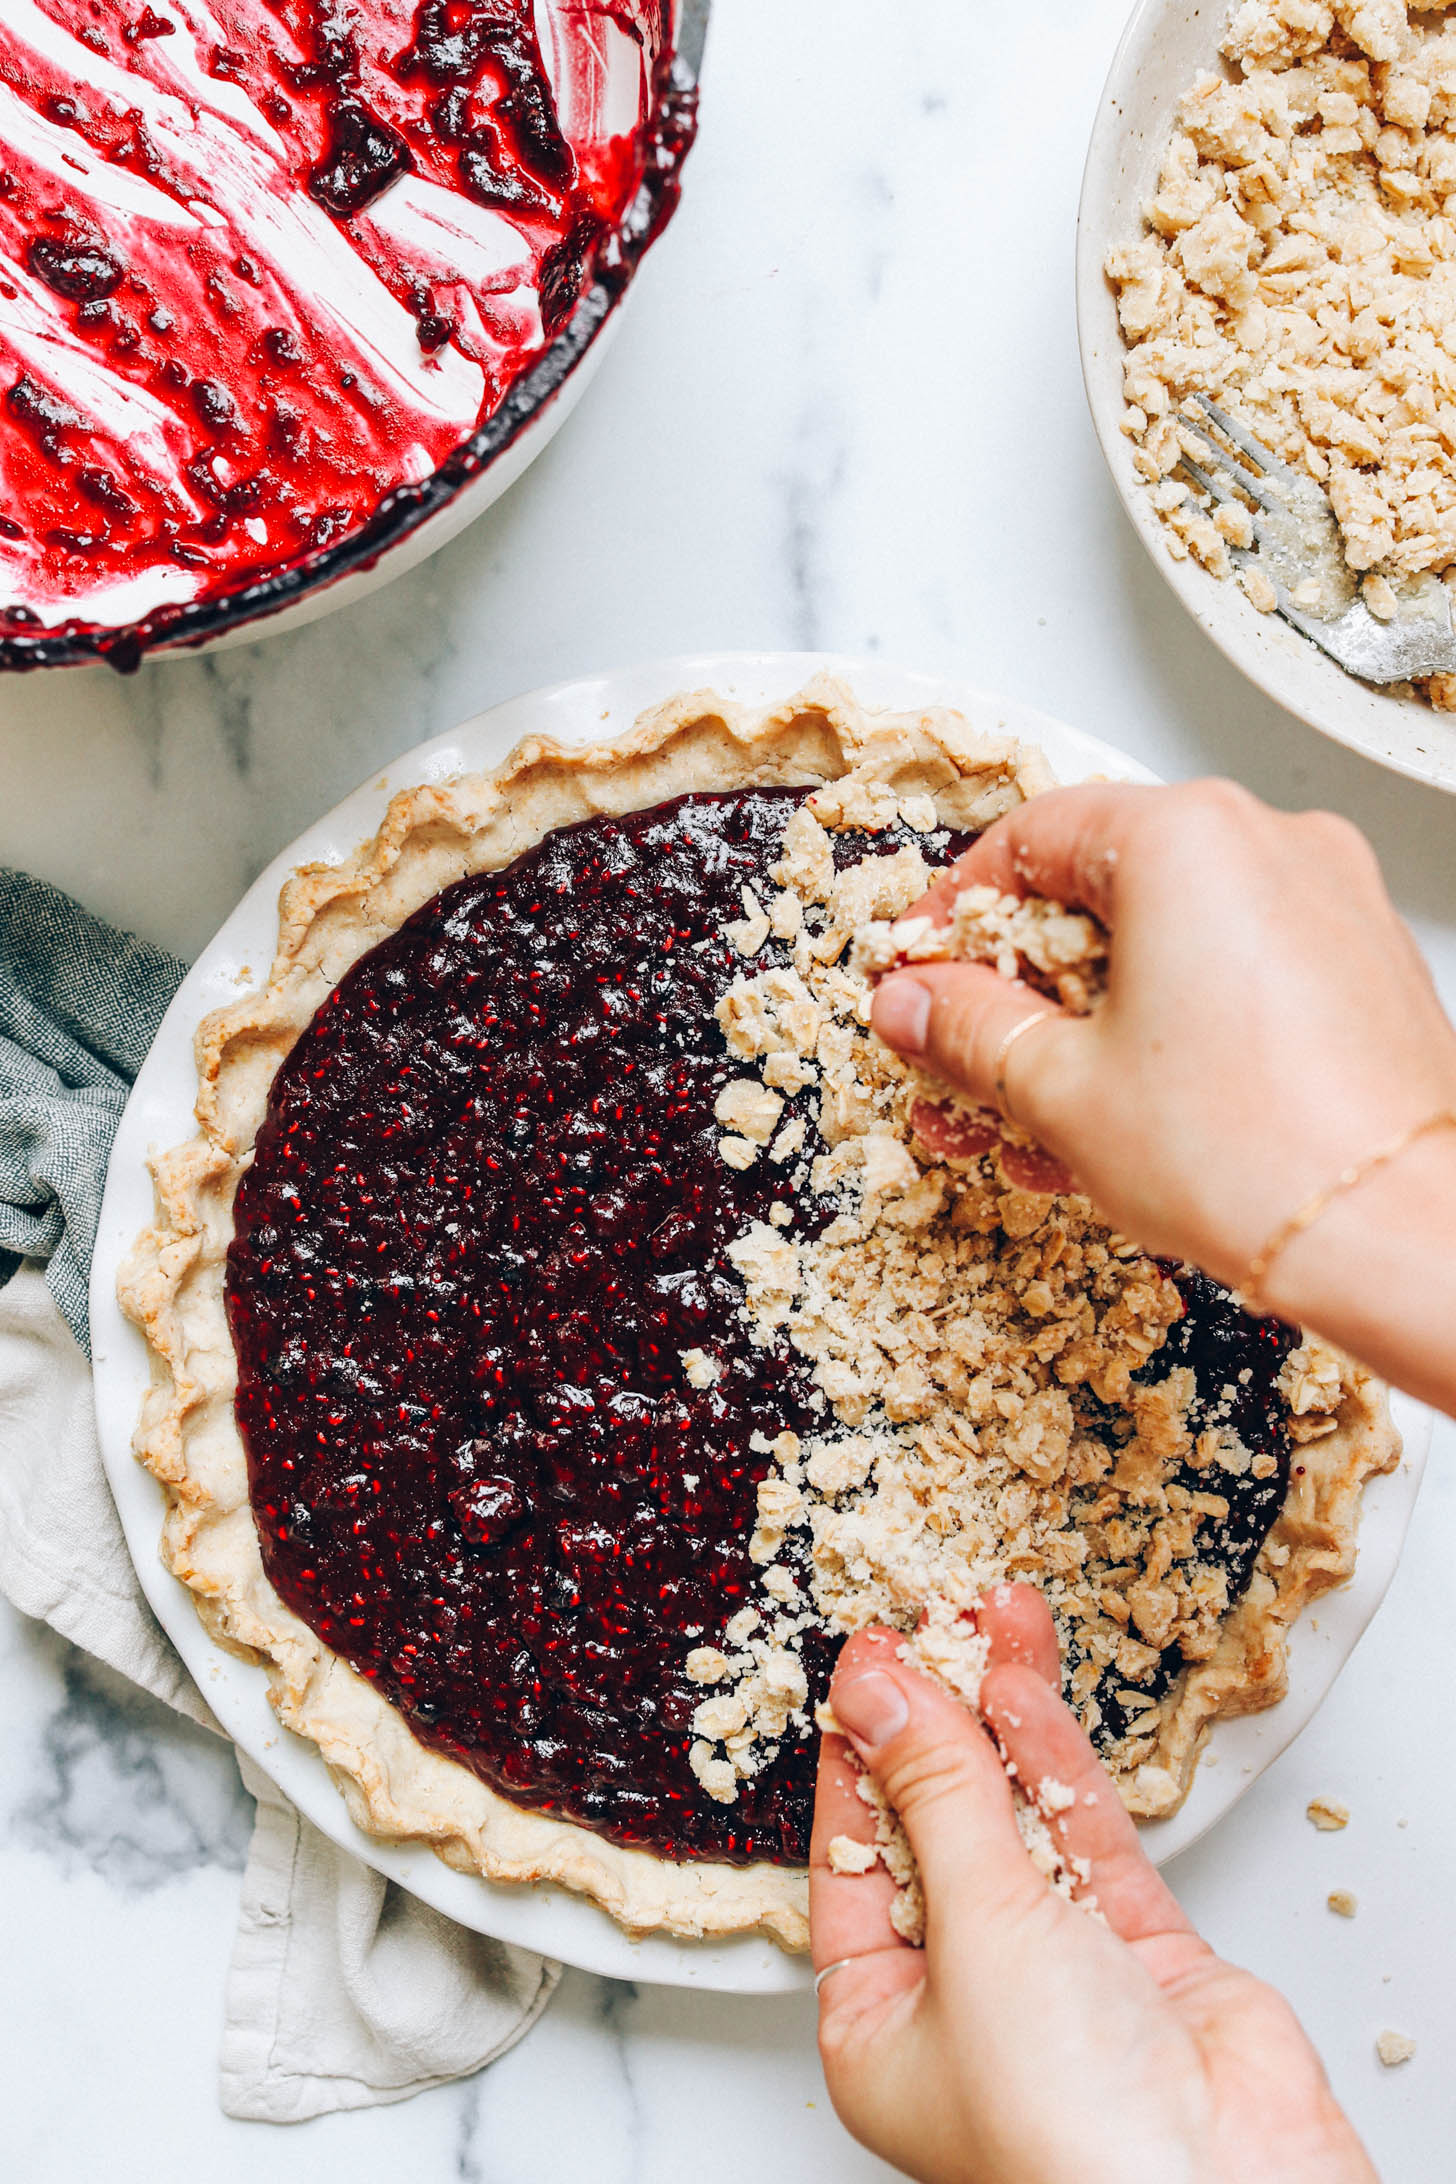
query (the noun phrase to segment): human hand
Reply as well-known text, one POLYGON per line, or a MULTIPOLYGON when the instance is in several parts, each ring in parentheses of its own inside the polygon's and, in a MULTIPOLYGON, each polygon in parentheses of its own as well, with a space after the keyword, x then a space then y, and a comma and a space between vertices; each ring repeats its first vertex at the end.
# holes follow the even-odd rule
POLYGON ((815 1967, 835 1966, 820 1989, 820 2045, 830 2097, 854 2136, 923 2184, 1307 2184, 1377 2184, 1374 2171, 1331 2093, 1321 2065, 1285 2000, 1254 1977, 1220 1961, 1193 1930, 1140 1847, 1135 1827, 1059 1691, 1056 1637, 1045 1604, 1032 1588, 1001 1586, 982 1599, 977 1619, 991 1646, 980 1698, 985 1720, 1026 1785, 1054 1778, 1075 1800, 1048 1823, 1065 1854, 1086 1859, 1103 1924, 1053 1892, 1032 1866, 1017 1831, 1007 1774, 986 1730, 952 1695, 900 1660, 896 1634, 870 1630, 844 1647, 830 1700, 858 1755, 899 1814, 917 1858, 927 1901, 924 1951, 901 1941, 888 1918, 893 1886, 882 1866, 861 1877, 833 1872, 826 1861, 831 1838, 872 1834, 844 1736, 822 1739, 811 1860, 811 1927, 815 1967))
MULTIPOLYGON (((1173 788, 1091 785, 1045 793, 992 826, 916 909, 933 915, 968 883, 1045 896, 1094 913, 1111 932, 1108 998, 1094 1017, 1074 1018, 982 965, 923 964, 884 979, 874 997, 873 1028, 892 1046, 984 1104, 994 1104, 994 1062, 1007 1033, 1030 1014, 1044 1018, 1005 1057, 1008 1111, 1065 1165, 1111 1220, 1146 1248, 1187 1258, 1232 1285, 1280 1223, 1351 1164, 1456 1098, 1456 1039, 1413 940, 1388 900, 1373 853, 1355 828, 1329 814, 1282 815, 1227 781, 1173 788)), ((1419 1154, 1456 1171, 1456 1145, 1419 1154)), ((1307 1300, 1289 1292, 1274 1300, 1298 1314, 1307 1300)))

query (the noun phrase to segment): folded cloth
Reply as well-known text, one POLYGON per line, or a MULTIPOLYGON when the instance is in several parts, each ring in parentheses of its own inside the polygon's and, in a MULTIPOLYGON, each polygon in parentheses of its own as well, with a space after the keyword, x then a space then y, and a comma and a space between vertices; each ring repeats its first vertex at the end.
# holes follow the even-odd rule
MULTIPOLYGON (((87 1279, 109 1149, 128 1089, 182 972, 181 964, 88 916, 63 896, 20 874, 0 873, 0 1594, 208 1729, 218 1727, 141 1594, 101 1464, 85 1355, 87 1279)), ((242 1778, 258 1804, 225 2003, 221 2064, 222 2106, 237 2118, 282 2122, 397 2100, 482 2067, 520 2039, 551 1998, 560 1966, 458 1927, 326 1840, 245 1760, 242 1778)))
POLYGON ((89 1354, 87 1295, 90 1263, 110 1147, 129 1089, 186 967, 176 959, 95 919, 58 891, 26 875, 0 868, 0 1282, 27 1256, 46 1263, 48 1284, 76 1339, 89 1354))

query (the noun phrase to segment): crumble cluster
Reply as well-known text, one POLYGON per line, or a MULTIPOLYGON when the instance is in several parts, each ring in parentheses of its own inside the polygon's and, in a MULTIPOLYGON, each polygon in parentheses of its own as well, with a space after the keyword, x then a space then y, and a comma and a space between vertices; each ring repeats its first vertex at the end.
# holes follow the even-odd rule
POLYGON ((857 931, 851 954, 851 968, 872 982, 892 969, 919 962, 974 961, 989 964, 1008 981, 1032 972, 1069 1013, 1086 1014, 1099 1004, 1106 990, 1107 935, 1094 919, 1038 897, 1018 898, 984 885, 970 885, 958 890, 943 921, 924 915, 873 922, 857 931))
MULTIPOLYGON (((1082 1007, 1101 992, 1106 949, 1100 929, 1047 903, 1009 904, 984 888, 938 932, 904 915, 937 874, 918 844, 836 868, 834 831, 908 825, 933 851, 934 807, 853 775, 816 793, 787 820, 772 902, 748 906, 733 939, 750 962, 771 932, 791 944, 791 962, 742 974, 718 1007, 719 1027, 746 1070, 718 1103, 725 1160, 789 1162, 807 1222, 755 1223, 729 1247, 754 1339, 787 1337, 810 1366, 823 1404, 823 1430, 754 1440, 774 1465, 761 1483, 750 1555, 761 1571, 761 1596, 688 1657, 688 1674, 705 1686, 689 1760, 702 1788, 723 1802, 774 1756, 788 1728, 808 1729, 798 1640, 812 1625, 846 1635, 877 1622, 908 1633, 906 1653, 974 1704, 985 1651, 966 1614, 985 1587, 1009 1578, 1036 1581, 1048 1597, 1071 1670, 1067 1690, 1089 1731, 1103 1718, 1096 1691, 1110 1673, 1135 1721, 1104 1753, 1115 1774, 1136 1778, 1141 1810, 1172 1809, 1180 1788, 1156 1760, 1161 1703, 1147 1682, 1171 1645, 1190 1663, 1212 1655, 1229 1598, 1224 1569, 1200 1558, 1200 1530, 1228 1516, 1223 1477, 1274 1463, 1219 1424, 1189 1427, 1194 1374, 1181 1366, 1150 1386, 1135 1381, 1182 1310, 1177 1287, 1136 1247, 1107 1228, 1086 1198, 1018 1188, 1003 1171, 1018 1135, 982 1113, 946 1138, 951 1093, 904 1064, 869 1032, 872 971, 912 954, 974 953, 1009 974, 1034 970, 1082 1007), (821 1150, 805 1153, 803 1118, 781 1121, 788 1096, 814 1086, 821 1150), (1121 1420, 1113 1439, 1084 1430, 1072 1398, 1084 1390, 1121 1420), (1206 1483, 1193 1491, 1173 1476, 1190 1463, 1206 1483)), ((1306 1344, 1286 1365, 1286 1389, 1301 1437, 1332 1430, 1342 1390, 1338 1362, 1306 1344)), ((901 1885, 901 1931, 919 1932, 918 1883, 894 1815, 879 1813, 879 1853, 901 1885)), ((1074 1882, 1058 1856, 1036 1790, 1021 1799, 1029 1848, 1060 1886, 1074 1882)))
MULTIPOLYGON (((1175 473, 1185 452, 1208 468, 1207 447, 1181 429, 1178 411, 1198 389, 1220 401, 1280 457, 1325 488, 1340 529, 1346 561, 1381 620, 1396 611, 1390 580, 1451 571, 1456 561, 1456 31, 1438 0, 1243 0, 1232 11, 1221 48, 1233 75, 1206 73, 1183 96, 1142 237, 1107 254, 1128 352, 1125 425, 1178 559, 1190 554, 1220 578, 1231 574, 1233 551, 1252 544, 1250 517, 1243 505, 1216 507, 1175 473)), ((1246 591, 1261 612, 1273 609, 1274 589, 1254 561, 1241 572, 1246 591)), ((1418 686, 1439 708, 1456 708, 1456 677, 1436 676, 1418 686)))

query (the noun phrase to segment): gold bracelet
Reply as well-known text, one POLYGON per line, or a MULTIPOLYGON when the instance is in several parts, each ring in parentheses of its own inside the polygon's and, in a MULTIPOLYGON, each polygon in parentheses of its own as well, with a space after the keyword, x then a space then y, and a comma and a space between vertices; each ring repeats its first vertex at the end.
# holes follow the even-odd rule
POLYGON ((1358 1161, 1344 1168, 1330 1184, 1318 1192, 1277 1228, 1253 1258, 1238 1288, 1246 1307, 1255 1314, 1263 1310, 1263 1287, 1273 1264, 1297 1237, 1310 1228, 1336 1199, 1356 1187, 1374 1171, 1390 1162, 1423 1136, 1439 1127, 1456 1127, 1456 1106, 1437 1110, 1358 1161))

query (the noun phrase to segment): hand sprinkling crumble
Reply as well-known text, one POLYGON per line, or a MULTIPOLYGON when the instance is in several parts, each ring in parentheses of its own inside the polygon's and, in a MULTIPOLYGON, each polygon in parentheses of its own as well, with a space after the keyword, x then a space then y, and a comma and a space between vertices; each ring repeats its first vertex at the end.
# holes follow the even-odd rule
MULTIPOLYGON (((858 1181, 827 1229, 801 1241, 796 1273, 748 1274, 750 1307, 794 1327, 802 1287, 840 1221, 838 1250, 866 1250, 893 1206, 931 1180, 942 1199, 909 1234, 934 1237, 947 1194, 1004 1139, 975 1116, 994 1102, 1087 1193, 1077 1248, 1100 1222, 1114 1291, 1144 1251, 1193 1262, 1288 1323, 1310 1322, 1410 1390, 1456 1415, 1450 1327, 1456 1320, 1456 1036, 1354 830, 1327 816, 1275 814, 1225 783, 1170 790, 1095 786, 1046 794, 992 826, 924 900, 875 915, 935 924, 920 954, 878 935, 869 1022, 898 1060, 955 1099, 954 1155, 906 1134, 919 1182, 889 1153, 847 1162, 842 1145, 883 1127, 901 1095, 860 1108, 832 1153, 858 1181), (962 924, 1003 917, 1002 897, 1066 905, 1106 933, 1105 979, 1092 1007, 1000 969, 942 946, 954 897, 977 891, 962 924)), ((1203 1943, 1145 1854, 1125 1805, 1064 1692, 1064 1652, 1075 1629, 1047 1552, 1059 1535, 1043 1519, 1033 1585, 997 1585, 968 1603, 957 1628, 981 1650, 973 1690, 927 1665, 940 1623, 897 1629, 892 1559, 870 1532, 845 1568, 885 1604, 842 1648, 821 1725, 810 1907, 825 2071, 838 2114, 873 2151, 929 2184, 1167 2184, 1376 2184, 1375 2173, 1287 2004, 1203 1943), (1023 1822, 1032 1800, 1062 1885, 1052 1887, 1023 1822)), ((868 1389, 839 1382, 837 1400, 869 1395, 865 1413, 794 1452, 802 1487, 821 1496, 804 1555, 817 1598, 822 1550, 847 1511, 876 1501, 935 1406, 894 1417, 896 1375, 935 1353, 912 1343, 868 1389)), ((1004 1415, 961 1456, 956 1495, 995 1451, 1021 1454, 1018 1484, 1029 1518, 1074 1463, 1075 1423, 1062 1452, 1055 1371, 1022 1404, 1050 1396, 1031 1431, 1004 1415)), ((1300 1507, 1302 1455, 1329 1437, 1333 1387, 1356 1368, 1309 1334, 1286 1353, 1283 1376, 1294 1456, 1288 1506, 1300 1507)), ((1181 1410, 1171 1372, 1116 1463, 1133 1521, 1181 1410)), ((970 1227, 996 1269, 1013 1265, 1063 1213, 1064 1192, 1044 1195, 1034 1220, 993 1202, 970 1227)), ((1161 1556, 1126 1572, 1126 1637, 1157 1647, 1161 1556)), ((942 1530, 926 1525, 931 1566, 970 1578, 974 1504, 942 1530)), ((1319 37, 1393 10, 1280 0, 1281 17, 1319 37)), ((1258 1459, 1215 1434, 1206 1452, 1211 1484, 1253 1478, 1258 1459)), ((1031 1260, 1022 1304, 1056 1299, 1055 1271, 1031 1260)), ((1375 2042, 1383 2066, 1403 2067, 1416 2043, 1389 2028, 1375 2042)), ((997 1286, 954 1263, 967 1317, 997 1286)), ((1128 1725, 1157 1706, 1132 1678, 1116 1697, 1128 1725)), ((1324 1796, 1308 1807, 1315 1826, 1343 1828, 1346 1808, 1324 1796)), ((1296 1549, 1272 1536, 1263 1568, 1271 1586, 1296 1549)), ((822 1280, 812 1319, 826 1322, 835 1292, 822 1280)), ((1333 1890, 1330 1909, 1352 1916, 1354 1896, 1333 1890)), ((911 1496, 911 1522, 940 1505, 911 1496)), ((1075 1598, 1084 1565, 1060 1580, 1075 1598)))

